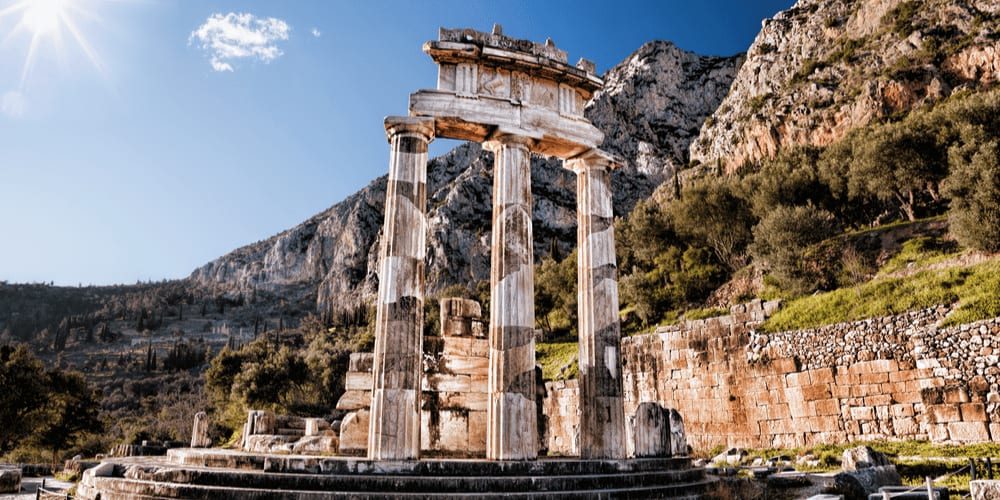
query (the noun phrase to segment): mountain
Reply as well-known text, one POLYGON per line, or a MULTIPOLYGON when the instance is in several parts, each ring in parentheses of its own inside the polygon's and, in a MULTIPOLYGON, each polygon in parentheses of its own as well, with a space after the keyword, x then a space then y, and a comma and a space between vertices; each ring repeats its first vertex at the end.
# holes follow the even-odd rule
POLYGON ((701 163, 721 162, 723 170, 731 172, 745 164, 773 156, 778 149, 797 144, 827 145, 838 140, 852 129, 876 120, 944 99, 956 91, 994 85, 1000 76, 1000 4, 994 0, 801 0, 791 8, 765 20, 726 98, 704 125, 690 149, 691 161, 701 163))
MULTIPOLYGON (((643 46, 623 62, 605 73, 605 89, 595 95, 586 110, 588 118, 607 135, 602 147, 626 160, 613 179, 615 214, 626 215, 638 200, 648 197, 657 186, 688 162, 687 150, 707 117, 718 107, 737 72, 742 57, 706 57, 682 50, 668 42, 654 41, 643 46)), ((231 294, 280 293, 308 299, 314 293, 317 309, 326 311, 349 310, 362 305, 377 292, 377 259, 386 183, 385 175, 353 195, 295 227, 270 238, 236 250, 195 270, 187 280, 200 287, 231 294)), ((428 163, 428 293, 434 293, 452 284, 472 284, 489 279, 490 215, 492 199, 492 155, 477 144, 465 144, 428 163)), ((536 257, 547 255, 554 246, 564 255, 576 245, 575 174, 562 168, 560 160, 532 158, 533 225, 536 257)))

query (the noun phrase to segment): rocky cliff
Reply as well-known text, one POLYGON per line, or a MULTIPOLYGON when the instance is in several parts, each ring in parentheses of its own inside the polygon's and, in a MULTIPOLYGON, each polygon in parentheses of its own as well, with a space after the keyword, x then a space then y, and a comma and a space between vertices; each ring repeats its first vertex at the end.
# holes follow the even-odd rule
MULTIPOLYGON (((687 161, 687 150, 704 120, 717 108, 735 76, 740 58, 705 57, 684 51, 667 42, 649 42, 605 75, 606 87, 589 102, 586 116, 607 135, 603 147, 625 159, 625 165, 613 175, 615 214, 624 215, 687 161)), ((194 284, 228 294, 253 292, 314 294, 320 310, 344 310, 362 304, 377 292, 377 259, 386 183, 384 175, 362 190, 303 223, 269 239, 236 250, 195 270, 188 279, 194 284)), ((493 158, 477 144, 465 144, 428 164, 428 293, 433 293, 455 283, 470 285, 489 278, 489 257, 493 158)), ((561 167, 559 160, 532 158, 533 223, 536 256, 546 255, 554 245, 564 254, 576 246, 575 175, 561 167)))
POLYGON ((800 0, 795 6, 763 22, 762 29, 751 46, 728 95, 714 114, 704 123, 699 136, 691 145, 691 160, 702 163, 720 162, 730 173, 744 164, 774 155, 779 148, 799 144, 826 145, 839 139, 849 130, 877 119, 945 98, 959 89, 995 84, 1000 74, 1000 5, 994 0, 800 0))

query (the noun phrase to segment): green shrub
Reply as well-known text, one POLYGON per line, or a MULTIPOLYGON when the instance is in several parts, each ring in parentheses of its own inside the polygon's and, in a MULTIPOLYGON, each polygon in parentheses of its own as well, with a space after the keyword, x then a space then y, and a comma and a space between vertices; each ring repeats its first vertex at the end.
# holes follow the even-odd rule
POLYGON ((770 274, 779 288, 795 295, 799 295, 813 291, 819 283, 819 273, 811 260, 806 258, 806 252, 809 247, 833 235, 838 229, 838 225, 832 214, 809 205, 792 207, 780 206, 765 216, 753 230, 754 240, 750 248, 756 262, 766 263, 770 274))

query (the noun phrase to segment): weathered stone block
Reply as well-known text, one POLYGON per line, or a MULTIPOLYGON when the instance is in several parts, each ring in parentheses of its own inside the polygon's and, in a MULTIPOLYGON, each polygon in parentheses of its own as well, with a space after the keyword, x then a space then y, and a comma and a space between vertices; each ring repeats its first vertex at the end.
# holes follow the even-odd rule
POLYGON ((338 400, 336 407, 337 410, 347 411, 351 411, 370 407, 371 403, 371 391, 351 390, 346 390, 338 400))
POLYGON ((373 387, 373 379, 371 373, 357 372, 350 371, 346 373, 345 384, 345 390, 350 391, 371 391, 373 387))
POLYGON ((962 387, 952 386, 954 387, 946 387, 944 391, 944 403, 966 403, 970 401, 967 391, 962 387))
POLYGON ((827 399, 823 399, 813 402, 813 410, 815 414, 820 416, 831 415, 841 415, 841 407, 838 399, 832 398, 827 399))
POLYGON ((930 417, 930 423, 944 423, 961 421, 961 417, 958 406, 953 404, 942 404, 938 405, 931 405, 927 407, 927 411, 930 417))
POLYGON ((194 417, 193 423, 191 443, 191 448, 199 448, 210 447, 212 443, 209 433, 209 422, 207 414, 204 412, 197 412, 194 417))
POLYGON ((466 374, 470 375, 477 374, 484 374, 488 372, 489 364, 489 359, 485 357, 459 356, 455 355, 451 356, 447 355, 443 358, 444 364, 444 371, 456 374, 466 374))
POLYGON ((438 373, 425 376, 422 381, 422 391, 447 392, 471 392, 471 377, 468 375, 451 375, 438 373))
POLYGON ((996 500, 1000 499, 1000 480, 977 480, 969 482, 970 488, 970 492, 972 500, 996 500))
POLYGON ((829 388, 826 384, 817 384, 803 387, 802 392, 802 397, 807 400, 813 400, 811 401, 826 399, 832 397, 829 388))
POLYGON ((966 422, 987 422, 987 418, 984 404, 980 403, 965 403, 959 405, 962 420, 966 422))
POLYGON ((965 443, 988 442, 990 438, 985 422, 950 422, 947 427, 950 440, 958 442, 965 443))
POLYGON ((312 435, 300 439, 293 444, 292 449, 292 453, 305 454, 332 454, 337 452, 338 448, 338 440, 336 436, 330 435, 312 435))
POLYGON ((339 443, 339 452, 347 454, 362 454, 366 452, 368 445, 369 423, 369 410, 359 410, 357 411, 348 413, 344 418, 341 424, 339 443))
POLYGON ((634 440, 634 456, 638 458, 665 457, 670 455, 671 448, 670 443, 670 417, 669 410, 654 402, 644 402, 639 404, 632 422, 634 427, 631 434, 634 440))
POLYGON ((325 431, 330 429, 330 424, 325 420, 321 418, 305 418, 305 427, 304 432, 305 436, 319 436, 325 431))
POLYGON ((470 411, 468 414, 468 448, 471 453, 482 453, 486 451, 487 421, 487 415, 486 411, 470 411))

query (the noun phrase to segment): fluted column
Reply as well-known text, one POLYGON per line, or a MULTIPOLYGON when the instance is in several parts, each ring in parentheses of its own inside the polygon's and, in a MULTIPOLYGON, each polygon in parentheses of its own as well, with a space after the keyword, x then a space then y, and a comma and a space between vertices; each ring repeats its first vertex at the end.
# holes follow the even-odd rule
POLYGON ((502 135, 484 144, 495 156, 492 228, 490 328, 490 357, 488 381, 489 393, 487 441, 487 459, 514 460, 533 459, 537 457, 537 438, 535 388, 534 304, 533 257, 531 208, 530 140, 512 135, 502 135))
POLYGON ((626 456, 620 351, 620 333, 616 259, 614 246, 612 198, 610 185, 612 162, 604 153, 590 152, 567 162, 570 169, 577 173, 579 353, 580 420, 579 445, 581 458, 601 458, 620 459, 626 456))
POLYGON ((375 460, 418 459, 420 448, 420 413, 426 241, 426 172, 428 143, 434 138, 434 120, 430 118, 387 117, 385 125, 391 148, 380 263, 373 373, 373 390, 371 403, 368 448, 368 458, 375 460))

